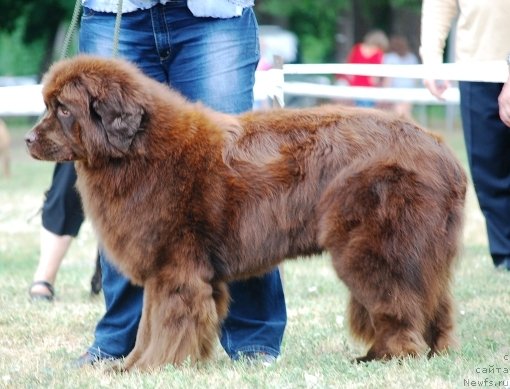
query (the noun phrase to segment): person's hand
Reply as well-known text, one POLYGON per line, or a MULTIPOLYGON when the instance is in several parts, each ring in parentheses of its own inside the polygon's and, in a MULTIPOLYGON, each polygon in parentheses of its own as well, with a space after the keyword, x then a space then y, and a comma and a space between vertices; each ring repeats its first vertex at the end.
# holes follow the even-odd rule
POLYGON ((440 100, 444 100, 443 94, 445 90, 449 88, 451 83, 447 80, 440 81, 431 79, 427 79, 423 81, 423 82, 425 86, 431 93, 433 95, 440 100))
POLYGON ((499 108, 499 115, 501 119, 506 125, 510 127, 510 75, 508 79, 504 85, 502 90, 498 98, 499 108))

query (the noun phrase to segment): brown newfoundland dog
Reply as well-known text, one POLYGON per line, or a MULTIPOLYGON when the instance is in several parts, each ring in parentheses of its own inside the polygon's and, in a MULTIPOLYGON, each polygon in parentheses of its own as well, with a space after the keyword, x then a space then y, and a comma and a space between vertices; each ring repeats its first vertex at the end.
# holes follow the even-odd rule
POLYGON ((350 290, 349 321, 353 335, 366 342, 370 349, 360 361, 441 352, 453 343, 453 323, 450 285, 454 260, 459 251, 466 186, 465 172, 444 142, 409 121, 375 110, 331 106, 298 110, 286 109, 248 113, 237 116, 225 115, 184 99, 181 95, 143 75, 136 67, 124 61, 82 56, 56 63, 45 77, 43 93, 48 112, 25 138, 32 157, 52 161, 76 161, 78 185, 86 211, 103 244, 120 270, 137 284, 145 288, 143 312, 134 348, 125 361, 125 369, 155 367, 168 363, 178 364, 185 359, 201 360, 210 356, 229 305, 228 282, 262 274, 286 259, 328 251, 337 274, 350 290))

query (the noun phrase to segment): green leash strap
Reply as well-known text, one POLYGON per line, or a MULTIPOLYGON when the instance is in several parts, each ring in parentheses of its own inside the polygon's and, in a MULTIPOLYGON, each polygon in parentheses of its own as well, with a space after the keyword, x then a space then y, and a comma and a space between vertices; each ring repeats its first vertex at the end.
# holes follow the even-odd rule
POLYGON ((117 11, 115 23, 114 34, 113 43, 112 56, 117 58, 118 54, 119 39, 122 14, 122 0, 118 0, 117 5, 117 11))
POLYGON ((68 57, 68 52, 70 47, 70 43, 75 31, 76 31, 81 9, 81 0, 76 0, 70 25, 67 30, 62 48, 60 54, 59 59, 63 59, 68 57))
MULTIPOLYGON (((69 50, 71 41, 74 34, 77 29, 79 17, 81 12, 81 0, 76 0, 71 21, 68 29, 66 33, 63 45, 60 54, 59 59, 63 59, 69 57, 69 50)), ((122 0, 117 0, 117 11, 116 15, 114 32, 113 43, 112 56, 115 57, 118 55, 118 48, 119 42, 120 28, 122 16, 122 0)))

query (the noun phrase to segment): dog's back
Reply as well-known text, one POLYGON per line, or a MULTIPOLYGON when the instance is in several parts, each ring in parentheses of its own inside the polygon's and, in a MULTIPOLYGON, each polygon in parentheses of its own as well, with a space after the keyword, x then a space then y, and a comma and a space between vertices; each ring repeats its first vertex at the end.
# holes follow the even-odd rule
MULTIPOLYGON (((233 255, 237 260, 229 261, 233 273, 242 274, 256 269, 241 269, 247 264, 265 269, 268 262, 276 263, 284 257, 317 253, 328 247, 317 236, 327 234, 323 229, 325 207, 320 205, 332 201, 343 204, 352 193, 359 206, 367 209, 361 189, 368 193, 378 190, 376 184, 396 179, 392 175, 404 174, 413 175, 417 181, 411 184, 428 186, 438 197, 443 188, 454 188, 462 197, 465 191, 465 176, 461 167, 448 147, 436 137, 412 123, 397 117, 376 111, 329 106, 304 110, 278 110, 241 116, 240 120, 242 131, 232 136, 236 139, 226 143, 226 163, 235 173, 231 182, 234 187, 226 192, 231 196, 226 202, 230 208, 242 203, 242 208, 227 212, 237 216, 228 220, 229 237, 236 236, 235 240, 224 239, 230 259, 233 255), (372 187, 357 188, 364 177, 374 180, 372 187), (352 179, 350 187, 338 191, 338 186, 352 179), (374 169, 379 169, 379 180, 374 169), (390 166, 397 166, 393 172, 390 166), (267 247, 273 248, 269 254, 267 247), (365 174, 368 167, 371 173, 365 174)), ((449 192, 440 195, 450 196, 449 192)))

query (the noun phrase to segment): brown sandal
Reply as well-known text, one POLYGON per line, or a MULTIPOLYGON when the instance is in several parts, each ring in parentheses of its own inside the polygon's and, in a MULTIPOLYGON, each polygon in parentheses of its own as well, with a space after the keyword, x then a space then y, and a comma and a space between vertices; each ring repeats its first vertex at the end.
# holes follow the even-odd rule
POLYGON ((54 299, 55 292, 53 287, 49 282, 45 281, 35 281, 30 285, 29 290, 29 295, 32 301, 39 301, 43 300, 45 301, 52 302, 54 299), (32 292, 32 288, 37 285, 41 285, 47 288, 50 293, 49 294, 39 293, 32 292))

